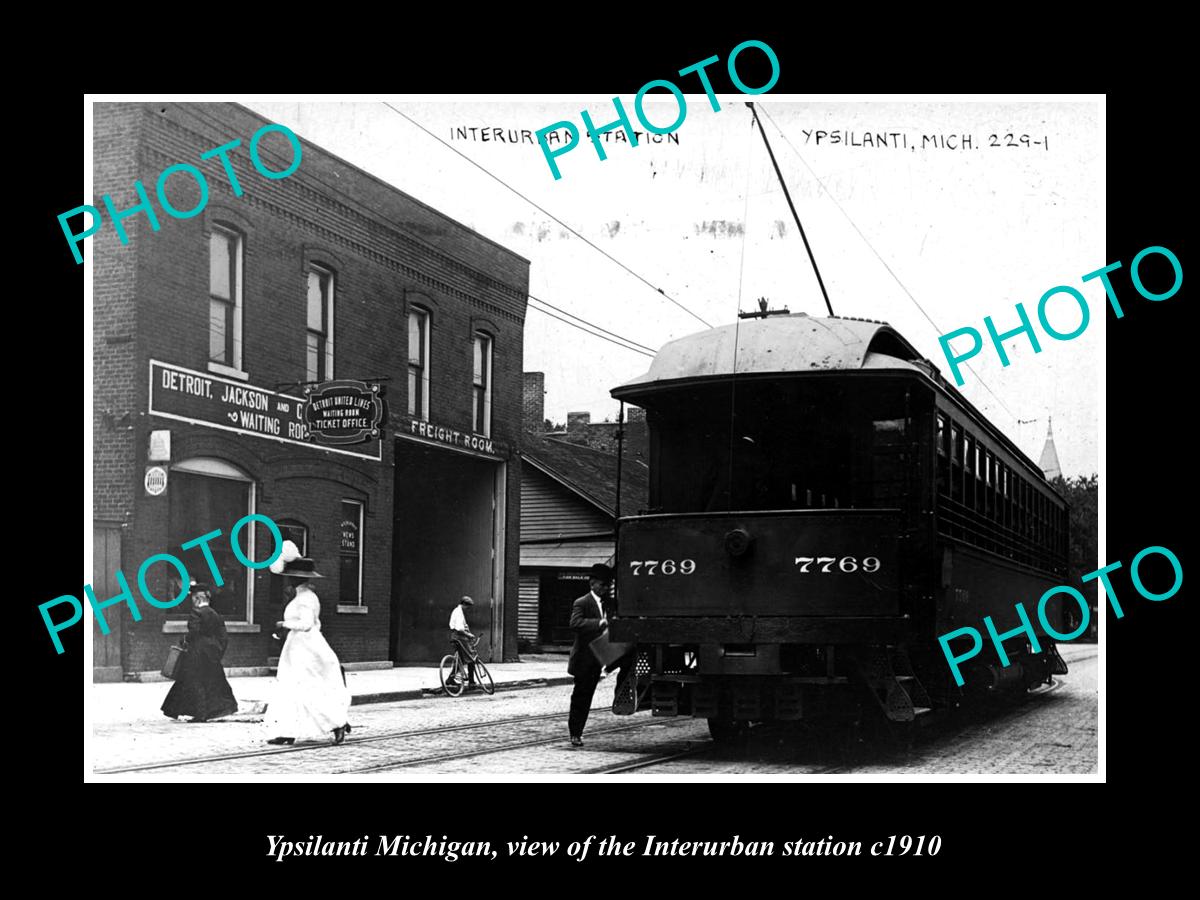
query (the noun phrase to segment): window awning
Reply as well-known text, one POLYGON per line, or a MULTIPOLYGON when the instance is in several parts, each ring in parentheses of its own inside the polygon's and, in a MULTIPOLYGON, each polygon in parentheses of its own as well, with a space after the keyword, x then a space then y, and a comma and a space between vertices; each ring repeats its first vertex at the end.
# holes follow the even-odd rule
POLYGON ((522 544, 520 550, 520 566, 525 567, 581 568, 585 569, 597 563, 604 564, 609 563, 614 553, 614 541, 573 542, 564 542, 553 544, 522 544))

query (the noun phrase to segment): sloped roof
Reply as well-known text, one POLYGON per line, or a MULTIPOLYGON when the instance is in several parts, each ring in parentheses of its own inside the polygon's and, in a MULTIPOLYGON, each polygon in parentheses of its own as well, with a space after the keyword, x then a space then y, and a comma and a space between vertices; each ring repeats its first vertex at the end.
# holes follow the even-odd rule
MULTIPOLYGON (((615 515, 617 461, 616 454, 572 443, 556 438, 525 432, 522 455, 527 461, 609 515, 615 515)), ((621 505, 622 515, 634 514, 647 507, 649 491, 649 470, 643 463, 626 454, 622 464, 621 505)))
POLYGON ((814 317, 802 314, 742 320, 737 323, 710 329, 669 342, 659 350, 647 372, 611 391, 617 397, 663 382, 754 374, 871 368, 895 368, 922 371, 909 360, 920 361, 920 354, 886 323, 854 319, 814 317))
POLYGON ((607 540, 597 541, 565 541, 554 543, 522 543, 520 550, 520 566, 527 566, 553 568, 587 568, 597 563, 608 564, 612 559, 614 552, 614 539, 610 536, 607 540))

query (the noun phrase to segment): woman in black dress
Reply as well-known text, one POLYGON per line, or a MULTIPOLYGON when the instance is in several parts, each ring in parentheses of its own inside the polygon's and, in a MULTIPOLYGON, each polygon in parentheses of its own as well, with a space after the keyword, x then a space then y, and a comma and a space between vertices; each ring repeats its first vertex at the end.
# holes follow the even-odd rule
POLYGON ((238 703, 227 680, 221 662, 229 639, 222 618, 209 604, 211 589, 207 584, 193 583, 190 589, 193 609, 188 621, 188 634, 184 641, 185 651, 179 665, 179 673, 162 706, 163 713, 172 719, 184 715, 191 717, 191 722, 201 722, 238 712, 238 703))

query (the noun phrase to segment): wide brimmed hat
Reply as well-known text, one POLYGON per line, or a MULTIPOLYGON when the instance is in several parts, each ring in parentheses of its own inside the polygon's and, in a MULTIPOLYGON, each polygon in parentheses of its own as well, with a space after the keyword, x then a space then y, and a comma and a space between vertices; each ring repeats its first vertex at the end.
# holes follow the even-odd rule
POLYGON ((286 564, 283 570, 280 574, 287 577, 313 579, 322 578, 327 577, 315 570, 315 564, 311 558, 301 557, 286 564))
POLYGON ((592 566, 590 570, 590 578, 606 581, 611 581, 613 576, 613 571, 608 565, 597 563, 592 566))
POLYGON ((285 539, 279 557, 268 567, 273 574, 297 578, 313 579, 326 577, 315 570, 313 559, 301 556, 295 543, 285 539))
POLYGON ((461 597, 460 603, 464 605, 474 605, 474 600, 470 597, 465 595, 461 597))

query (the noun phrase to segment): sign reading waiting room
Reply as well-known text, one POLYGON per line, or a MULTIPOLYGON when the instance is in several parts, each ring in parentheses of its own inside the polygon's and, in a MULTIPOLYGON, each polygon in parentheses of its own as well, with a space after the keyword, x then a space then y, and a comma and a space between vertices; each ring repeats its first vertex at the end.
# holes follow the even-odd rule
MULTIPOLYGON (((275 392, 229 379, 157 361, 151 359, 149 415, 156 416, 316 449, 311 441, 305 417, 305 399, 275 392)), ((381 443, 377 436, 351 448, 320 447, 325 451, 381 460, 381 443)))

